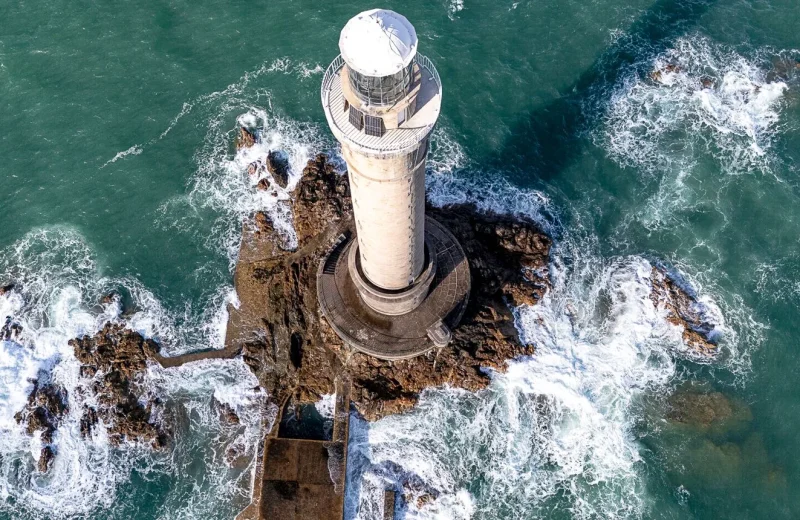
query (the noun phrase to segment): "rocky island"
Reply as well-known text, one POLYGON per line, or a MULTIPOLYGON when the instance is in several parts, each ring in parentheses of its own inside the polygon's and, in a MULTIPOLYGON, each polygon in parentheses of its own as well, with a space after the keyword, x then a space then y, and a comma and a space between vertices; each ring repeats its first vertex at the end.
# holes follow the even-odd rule
MULTIPOLYGON (((352 406, 369 421, 412 408, 425 388, 448 385, 476 392, 489 384, 492 370, 503 371, 510 360, 535 353, 536 345, 522 343, 514 323, 513 307, 538 304, 550 288, 548 270, 552 241, 534 222, 520 217, 482 213, 470 204, 428 208, 428 212, 455 234, 467 254, 473 282, 467 309, 448 346, 411 359, 387 362, 358 352, 342 342, 320 314, 316 293, 316 273, 320 260, 338 236, 354 232, 347 174, 338 172, 324 155, 318 155, 305 167, 291 203, 298 247, 289 249, 288 242, 272 225, 268 215, 259 212, 245 222, 234 281, 240 303, 237 309, 231 305, 225 348, 170 358, 159 355, 159 344, 119 324, 108 324, 92 337, 77 338, 70 343, 80 364, 83 383, 78 390, 96 394, 98 406, 82 410, 81 433, 88 436, 100 419, 108 428, 112 442, 139 441, 158 449, 170 443, 170 426, 157 423, 152 412, 161 403, 147 397, 137 380, 150 362, 169 367, 201 359, 242 356, 276 405, 313 403, 334 392, 336 378, 344 376, 350 380, 352 406)), ((652 268, 652 303, 666 314, 668 320, 683 329, 684 342, 701 356, 715 355, 714 327, 698 309, 697 299, 662 267, 652 268)), ((31 435, 40 432, 43 448, 38 465, 45 472, 56 455, 52 437, 68 408, 66 390, 43 380, 34 382, 27 406, 15 416, 31 435)), ((11 322, 3 328, 8 337, 19 328, 11 322)))

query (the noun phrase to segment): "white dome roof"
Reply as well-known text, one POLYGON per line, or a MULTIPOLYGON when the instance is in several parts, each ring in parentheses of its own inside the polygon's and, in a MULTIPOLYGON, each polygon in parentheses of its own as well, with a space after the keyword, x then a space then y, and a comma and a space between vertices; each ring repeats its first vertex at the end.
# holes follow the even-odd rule
POLYGON ((382 77, 397 73, 411 63, 416 53, 417 45, 417 36, 414 28, 405 17, 391 10, 374 9, 361 13, 350 19, 341 32, 339 45, 342 56, 349 67, 362 74, 369 76, 382 77))

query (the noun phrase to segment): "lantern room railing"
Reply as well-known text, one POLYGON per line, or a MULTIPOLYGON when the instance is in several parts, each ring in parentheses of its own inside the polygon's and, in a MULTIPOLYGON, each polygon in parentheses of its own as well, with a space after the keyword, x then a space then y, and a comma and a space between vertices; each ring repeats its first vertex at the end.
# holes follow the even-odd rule
MULTIPOLYGON (((418 145, 419 141, 429 134, 435 125, 435 120, 430 123, 415 127, 406 127, 388 130, 377 135, 370 135, 366 133, 362 125, 360 129, 349 122, 348 107, 345 101, 341 87, 341 78, 340 74, 346 63, 340 54, 331 63, 324 74, 320 92, 322 104, 325 110, 327 120, 338 139, 344 138, 351 143, 371 152, 391 153, 414 148, 418 145)), ((427 81, 435 81, 437 94, 440 102, 442 89, 441 80, 433 63, 426 57, 418 53, 413 61, 426 71, 427 81)))

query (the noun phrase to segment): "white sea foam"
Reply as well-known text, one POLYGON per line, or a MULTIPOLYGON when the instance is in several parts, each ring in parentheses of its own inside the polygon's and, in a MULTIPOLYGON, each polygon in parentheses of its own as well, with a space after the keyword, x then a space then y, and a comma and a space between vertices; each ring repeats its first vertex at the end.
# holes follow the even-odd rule
MULTIPOLYGON (((454 153, 459 161, 438 171, 435 161, 427 180, 430 200, 435 204, 473 203, 485 211, 517 214, 535 220, 554 235, 563 235, 554 247, 551 271, 553 289, 538 306, 515 309, 517 327, 523 339, 538 346, 534 356, 510 362, 506 374, 493 374, 489 388, 476 394, 448 387, 426 390, 414 411, 370 424, 352 416, 348 475, 347 518, 382 519, 383 489, 394 489, 404 496, 400 506, 402 518, 500 519, 550 515, 554 507, 563 508, 565 498, 573 518, 622 518, 647 516, 649 506, 639 445, 634 430, 643 398, 663 392, 684 377, 677 369, 678 360, 701 361, 682 341, 682 329, 668 322, 650 299, 651 262, 638 256, 603 259, 595 238, 584 238, 579 224, 568 232, 560 229, 546 195, 502 183, 473 182, 468 158, 454 153)), ((721 339, 721 354, 714 363, 732 372, 745 372, 749 366, 749 351, 759 343, 761 330, 739 297, 721 298, 712 278, 685 265, 695 275, 675 274, 698 298, 698 310, 714 323, 721 339)))
POLYGON ((171 456, 170 472, 185 476, 176 483, 168 496, 161 517, 165 520, 176 518, 198 519, 231 517, 248 503, 256 448, 260 439, 262 423, 267 432, 277 416, 277 407, 267 404, 267 396, 250 370, 241 359, 231 361, 207 360, 165 370, 155 365, 150 367, 147 376, 157 397, 181 403, 179 408, 166 411, 190 429, 177 440, 171 456), (220 420, 219 413, 212 400, 229 406, 239 418, 239 424, 228 424, 220 420), (236 506, 220 508, 220 499, 236 506), (201 462, 204 469, 201 473, 193 470, 201 462), (241 468, 236 459, 245 460, 241 468))
MULTIPOLYGON (((111 279, 99 276, 92 249, 78 232, 65 226, 36 229, 0 253, 0 279, 15 281, 16 288, 0 297, 0 313, 24 327, 21 335, 13 341, 0 341, 0 512, 12 511, 16 518, 62 518, 91 515, 94 510, 123 507, 117 492, 129 479, 134 468, 146 478, 170 478, 176 490, 184 490, 184 498, 194 489, 206 489, 207 500, 195 500, 196 511, 189 507, 181 517, 190 518, 193 513, 205 518, 230 515, 221 508, 236 501, 239 508, 245 499, 259 421, 274 416, 274 410, 264 409, 265 395, 255 389, 257 382, 241 360, 198 363, 173 370, 151 367, 142 381, 149 394, 160 397, 165 404, 156 408, 157 415, 178 418, 176 443, 167 454, 151 453, 149 448, 135 445, 111 446, 103 423, 94 429, 90 439, 80 436, 80 419, 84 405, 97 405, 90 381, 80 377, 78 364, 68 340, 97 331, 108 321, 120 321, 121 306, 117 301, 99 305, 100 298, 114 288, 129 293, 136 310, 130 317, 130 326, 149 335, 181 342, 193 337, 193 332, 176 327, 153 294, 131 279, 111 279), (34 469, 42 446, 38 431, 30 439, 13 415, 24 407, 34 379, 55 383, 68 391, 68 411, 54 436, 56 459, 47 474, 40 474, 34 469), (232 407, 239 415, 242 423, 236 428, 222 426, 212 412, 211 397, 232 407), (232 444, 243 457, 244 465, 233 471, 219 461, 232 444), (207 472, 182 471, 179 463, 187 467, 208 464, 207 472), (180 429, 180 408, 190 411, 185 429, 180 429), (195 450, 199 444, 207 451, 195 450)), ((224 319, 224 304, 233 302, 229 290, 221 293, 202 314, 208 343, 198 347, 221 346, 220 321, 224 319)), ((175 503, 175 511, 189 506, 175 503)))
POLYGON ((316 409, 321 416, 327 419, 333 419, 335 410, 335 404, 336 394, 325 394, 315 405, 316 409))
POLYGON ((140 155, 144 149, 139 145, 134 145, 124 151, 118 152, 113 158, 109 160, 100 167, 102 168, 106 167, 109 164, 116 162, 118 160, 130 155, 140 155))
POLYGON ((459 143, 446 130, 438 129, 432 138, 431 150, 427 167, 426 188, 428 201, 435 206, 440 207, 457 204, 473 204, 479 211, 500 214, 509 214, 534 220, 547 233, 556 233, 558 228, 558 218, 549 197, 539 190, 521 189, 507 181, 500 172, 475 172, 468 157, 459 143))
MULTIPOLYGON (((320 64, 310 64, 304 61, 296 62, 287 57, 281 57, 268 63, 264 62, 256 69, 246 72, 235 82, 229 85, 225 89, 202 95, 190 101, 183 103, 181 109, 163 132, 158 136, 142 144, 133 145, 128 149, 118 153, 100 167, 104 167, 119 160, 131 155, 140 155, 144 149, 166 137, 179 122, 183 118, 198 108, 202 109, 219 102, 224 102, 234 100, 241 101, 241 94, 248 90, 257 79, 265 74, 274 73, 293 74, 303 81, 325 72, 320 64)), ((257 88, 253 93, 253 98, 258 99, 266 96, 267 91, 257 88)))
POLYGON ((448 16, 451 20, 455 19, 455 15, 460 12, 464 9, 464 0, 448 0, 447 6, 448 16))
POLYGON ((636 64, 617 86, 606 108, 603 123, 595 133, 595 139, 619 164, 660 172, 677 162, 683 164, 694 161, 698 154, 708 153, 718 161, 724 173, 735 174, 753 171, 769 171, 774 158, 769 151, 781 128, 780 110, 787 85, 783 80, 768 80, 769 69, 762 65, 760 57, 748 59, 732 50, 701 37, 678 38, 673 47, 646 64, 636 64))
POLYGON ((211 250, 220 250, 228 257, 232 269, 237 257, 241 234, 241 222, 259 211, 266 213, 289 247, 296 245, 296 238, 291 219, 290 194, 295 187, 307 162, 317 153, 332 147, 332 141, 323 138, 316 125, 297 122, 279 115, 272 109, 269 92, 259 90, 256 100, 262 97, 263 106, 254 105, 243 91, 231 87, 224 97, 209 99, 207 132, 203 145, 194 155, 197 169, 191 180, 187 195, 171 200, 161 208, 160 223, 191 233, 196 232, 195 219, 203 219, 204 211, 211 211, 215 222, 213 233, 198 238, 211 250), (255 161, 264 162, 270 150, 286 155, 289 165, 289 177, 286 189, 278 186, 264 168, 255 176, 248 175, 248 166, 255 161), (259 130, 259 139, 256 145, 231 153, 231 146, 240 125, 259 130), (260 190, 255 187, 263 177, 271 182, 268 190, 260 190))
MULTIPOLYGON (((369 425, 354 417, 349 462, 353 465, 347 511, 356 518, 380 518, 380 496, 386 487, 407 494, 403 506, 404 518, 514 518, 547 514, 556 496, 568 499, 573 518, 617 518, 645 516, 648 504, 642 476, 643 467, 633 427, 637 417, 637 405, 646 393, 662 391, 676 380, 676 357, 686 355, 680 328, 669 323, 650 301, 650 262, 636 256, 605 261, 585 253, 570 267, 554 265, 554 288, 540 305, 516 309, 517 325, 523 340, 537 345, 536 355, 510 363, 506 374, 495 374, 488 389, 477 394, 446 388, 425 391, 418 407, 406 415, 390 417, 369 425), (436 497, 432 506, 417 502, 424 495, 436 497)), ((712 301, 701 295, 708 314, 714 316, 723 331, 728 328, 712 301)))

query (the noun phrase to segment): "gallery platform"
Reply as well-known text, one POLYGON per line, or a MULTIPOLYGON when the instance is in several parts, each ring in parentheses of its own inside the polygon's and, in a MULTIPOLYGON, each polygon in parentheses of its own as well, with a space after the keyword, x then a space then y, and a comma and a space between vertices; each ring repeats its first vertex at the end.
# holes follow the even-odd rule
POLYGON ((470 275, 469 266, 464 252, 454 236, 443 226, 431 218, 426 217, 425 242, 435 264, 435 274, 424 300, 412 311, 399 315, 388 315, 377 312, 364 302, 357 289, 348 266, 348 259, 356 255, 349 255, 351 247, 357 247, 357 242, 351 238, 341 237, 321 263, 317 274, 317 288, 319 304, 323 314, 336 333, 347 343, 355 349, 369 355, 388 360, 406 359, 422 354, 436 347, 444 347, 450 339, 450 331, 457 326, 465 311, 470 290, 470 275))

